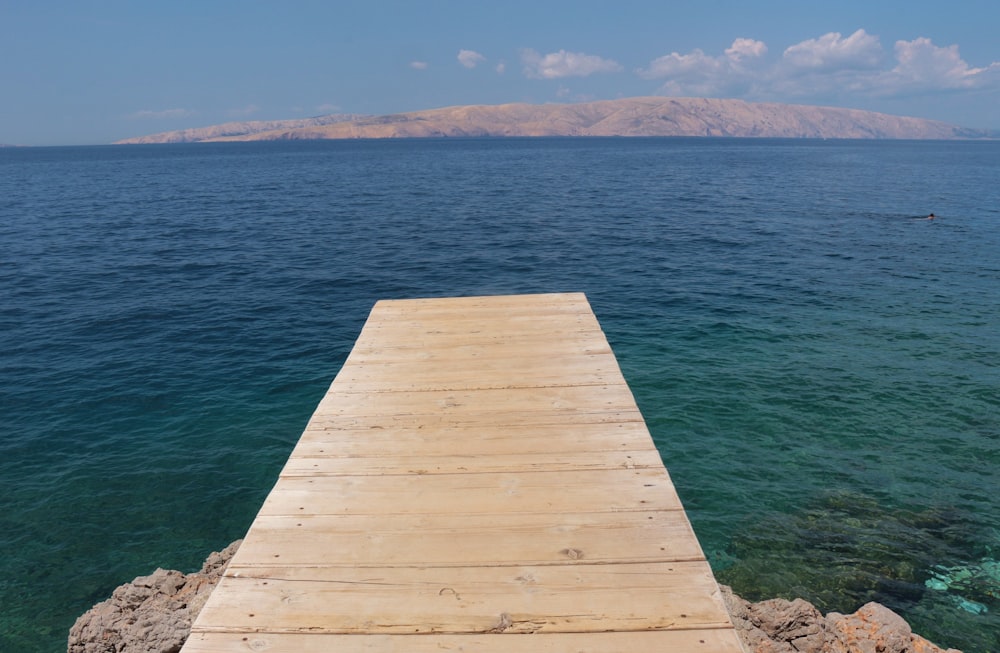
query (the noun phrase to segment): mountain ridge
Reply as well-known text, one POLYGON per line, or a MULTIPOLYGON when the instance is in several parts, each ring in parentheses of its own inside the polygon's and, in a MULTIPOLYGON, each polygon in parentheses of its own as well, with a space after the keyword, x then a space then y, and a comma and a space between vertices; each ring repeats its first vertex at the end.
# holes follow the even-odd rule
POLYGON ((116 143, 259 141, 266 140, 462 137, 615 136, 688 136, 859 139, 962 139, 991 137, 988 131, 967 129, 939 121, 853 109, 776 103, 758 103, 729 99, 654 97, 642 97, 569 104, 538 104, 464 105, 378 116, 340 114, 300 120, 233 123, 198 129, 169 132, 121 140, 116 143))
POLYGON ((285 130, 326 125, 342 121, 349 121, 369 117, 362 114, 330 114, 311 118, 265 121, 233 121, 216 125, 163 132, 154 134, 123 139, 115 142, 115 144, 145 144, 202 142, 232 136, 245 136, 268 131, 285 130))

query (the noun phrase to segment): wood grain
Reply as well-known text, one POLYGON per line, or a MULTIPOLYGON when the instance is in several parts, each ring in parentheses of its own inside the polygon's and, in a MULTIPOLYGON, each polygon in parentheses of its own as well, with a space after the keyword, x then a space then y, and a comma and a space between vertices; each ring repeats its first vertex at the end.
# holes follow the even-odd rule
POLYGON ((373 650, 582 651, 683 650, 739 653, 741 649, 709 567, 614 356, 583 294, 557 294, 378 301, 349 357, 322 400, 224 576, 197 619, 184 652, 373 650))

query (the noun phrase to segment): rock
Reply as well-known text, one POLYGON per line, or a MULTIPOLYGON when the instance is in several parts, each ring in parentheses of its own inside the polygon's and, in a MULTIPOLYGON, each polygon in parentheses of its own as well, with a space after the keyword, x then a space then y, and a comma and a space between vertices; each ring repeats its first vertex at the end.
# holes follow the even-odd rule
POLYGON ((729 586, 721 586, 726 604, 735 627, 748 651, 755 653, 823 653, 826 636, 824 616, 811 604, 801 599, 793 601, 774 599, 755 603, 751 603, 734 594, 729 586))
POLYGON ((735 627, 747 651, 751 653, 962 653, 953 649, 944 650, 924 638, 914 634, 904 619, 888 608, 877 603, 868 603, 851 615, 831 613, 824 617, 813 605, 801 599, 792 601, 773 599, 753 604, 734 594, 729 586, 721 586, 723 597, 735 627))
POLYGON ((733 593, 730 587, 722 585, 722 595, 728 609, 731 619, 738 634, 748 652, 757 653, 796 653, 790 644, 774 641, 762 629, 752 614, 753 604, 733 593))
MULTIPOLYGON (((872 602, 863 606, 853 614, 847 616, 831 612, 826 618, 828 630, 828 652, 833 653, 945 653, 943 649, 936 646, 920 636, 913 634, 910 627, 903 618, 888 608, 877 603, 872 602)), ((947 653, 956 653, 953 648, 947 653)))
POLYGON ((754 621, 768 637, 774 641, 786 643, 796 652, 809 653, 822 651, 825 640, 825 633, 822 622, 822 614, 810 603, 800 598, 790 602, 782 599, 772 599, 751 605, 750 612, 754 621))
POLYGON ((151 575, 136 578, 133 582, 118 587, 109 599, 95 606, 76 621, 69 634, 67 653, 178 653, 189 635, 193 622, 241 542, 239 539, 220 552, 212 552, 200 571, 186 575, 178 571, 158 569, 151 575))

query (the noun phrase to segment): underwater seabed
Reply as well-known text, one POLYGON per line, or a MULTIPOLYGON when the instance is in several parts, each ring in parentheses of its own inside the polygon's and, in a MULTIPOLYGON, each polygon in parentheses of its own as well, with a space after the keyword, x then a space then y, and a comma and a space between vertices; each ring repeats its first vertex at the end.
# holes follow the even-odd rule
POLYGON ((961 511, 946 507, 910 510, 891 507, 869 496, 850 492, 836 492, 818 498, 800 512, 789 515, 775 515, 753 524, 732 540, 727 550, 709 554, 718 579, 749 600, 757 601, 775 597, 807 599, 822 612, 850 613, 869 601, 877 601, 906 617, 914 631, 941 646, 958 648, 967 653, 1000 652, 1000 532, 984 533, 974 526, 975 521, 961 511), (979 559, 963 560, 973 542, 984 542, 979 559))
POLYGON ((931 570, 931 578, 925 581, 925 587, 938 592, 947 592, 955 604, 962 609, 975 614, 982 614, 989 611, 988 603, 1000 600, 1000 562, 990 557, 985 557, 977 563, 949 567, 937 566, 931 570))

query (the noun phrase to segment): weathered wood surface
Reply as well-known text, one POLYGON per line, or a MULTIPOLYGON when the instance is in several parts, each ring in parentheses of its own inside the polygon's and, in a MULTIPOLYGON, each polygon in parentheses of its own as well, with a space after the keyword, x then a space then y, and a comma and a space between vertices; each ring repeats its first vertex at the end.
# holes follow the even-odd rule
POLYGON ((378 301, 347 361, 325 395, 227 571, 198 618, 183 652, 456 651, 697 651, 742 652, 710 570, 607 341, 583 294, 378 301))

